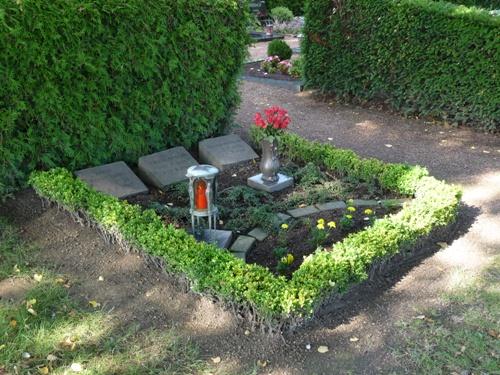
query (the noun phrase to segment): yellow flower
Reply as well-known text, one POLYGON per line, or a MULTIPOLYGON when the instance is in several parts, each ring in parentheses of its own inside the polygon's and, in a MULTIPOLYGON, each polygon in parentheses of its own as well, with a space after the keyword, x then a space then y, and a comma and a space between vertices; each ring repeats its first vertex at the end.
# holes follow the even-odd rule
POLYGON ((345 202, 347 202, 347 204, 353 204, 354 202, 354 200, 353 199, 349 199, 345 202))
POLYGON ((347 210, 350 212, 354 212, 357 210, 355 209, 357 208, 351 206, 347 207, 347 210))
POLYGON ((368 215, 372 215, 373 214, 373 210, 372 210, 368 208, 369 209, 366 209, 364 210, 364 214, 368 215))
POLYGON ((292 264, 294 260, 294 256, 291 254, 289 253, 281 259, 281 262, 287 265, 291 265, 292 264))
POLYGON ((289 225, 285 223, 284 223, 282 224, 281 225, 281 229, 286 230, 289 228, 289 225))
POLYGON ((349 219, 352 219, 353 218, 352 215, 346 215, 345 217, 349 219))
POLYGON ((336 223, 333 221, 331 221, 327 223, 328 227, 332 229, 336 228, 336 223))
POLYGON ((325 225, 321 223, 319 223, 318 222, 317 227, 319 230, 323 230, 325 229, 325 225))
POLYGON ((317 223, 320 224, 325 224, 325 219, 321 218, 319 219, 318 219, 317 223))

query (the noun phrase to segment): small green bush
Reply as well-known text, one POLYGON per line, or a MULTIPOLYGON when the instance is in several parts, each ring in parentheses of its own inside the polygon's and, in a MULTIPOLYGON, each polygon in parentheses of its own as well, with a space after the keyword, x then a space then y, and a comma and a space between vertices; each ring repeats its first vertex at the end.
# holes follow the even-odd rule
POLYGON ((220 299, 250 310, 252 316, 264 324, 279 328, 285 323, 298 324, 305 318, 310 317, 324 299, 333 293, 342 293, 351 286, 367 279, 371 267, 374 263, 388 259, 402 250, 408 251, 409 247, 436 228, 445 226, 455 219, 460 200, 460 190, 428 176, 425 169, 399 164, 387 164, 375 159, 362 159, 350 150, 337 149, 329 145, 309 141, 292 134, 285 134, 280 138, 282 154, 288 158, 305 163, 310 162, 324 167, 332 172, 370 181, 375 180, 384 188, 403 194, 411 194, 415 198, 398 213, 375 221, 373 225, 365 230, 351 235, 335 245, 332 251, 318 251, 306 258, 290 280, 272 275, 268 269, 254 264, 246 264, 228 252, 206 243, 198 242, 185 231, 176 229, 171 225, 165 226, 160 217, 152 210, 145 210, 94 190, 64 169, 56 169, 46 172, 33 172, 30 182, 39 195, 73 212, 83 214, 102 229, 149 254, 163 259, 169 271, 184 275, 191 283, 194 290, 213 294, 220 299))
POLYGON ((290 11, 287 7, 279 6, 281 7, 276 7, 271 10, 271 17, 272 17, 274 21, 281 23, 288 22, 292 21, 294 17, 292 11, 290 11))
POLYGON ((73 169, 119 160, 136 162, 138 157, 174 145, 191 146, 201 139, 222 132, 232 121, 231 117, 238 103, 237 80, 246 53, 247 35, 247 4, 232 0, 80 0, 22 1, 0 0, 0 197, 23 182, 31 170, 66 166, 73 169))
POLYGON ((277 39, 275 39, 269 43, 267 51, 268 56, 278 56, 281 61, 290 59, 293 53, 292 49, 290 47, 285 41, 277 39))
POLYGON ((267 9, 273 9, 273 8, 281 6, 286 7, 292 11, 295 16, 300 16, 304 14, 304 6, 306 2, 306 0, 266 0, 266 5, 267 9))
POLYGON ((468 124, 484 130, 494 131, 500 128, 500 92, 498 83, 500 75, 500 18, 489 15, 487 11, 428 0, 346 0, 341 2, 342 6, 334 11, 334 2, 330 0, 312 0, 308 2, 303 47, 305 59, 305 80, 307 85, 349 101, 367 102, 371 100, 384 103, 406 115, 423 115, 445 120, 452 124, 468 124))
POLYGON ((471 7, 475 7, 489 9, 500 9, 500 1, 498 0, 449 0, 449 2, 454 3, 459 5, 463 5, 471 7))

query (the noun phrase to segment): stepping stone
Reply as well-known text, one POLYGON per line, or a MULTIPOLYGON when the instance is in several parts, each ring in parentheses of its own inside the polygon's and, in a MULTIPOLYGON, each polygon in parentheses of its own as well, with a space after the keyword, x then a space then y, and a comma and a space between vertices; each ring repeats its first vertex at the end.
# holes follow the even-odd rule
POLYGON ((264 240, 268 237, 268 233, 263 229, 259 227, 258 227, 256 228, 255 228, 251 231, 248 234, 248 236, 254 237, 256 239, 260 242, 264 240))
POLYGON ((199 164, 189 153, 184 147, 176 147, 139 158, 138 164, 139 174, 145 181, 158 188, 162 189, 171 184, 187 180, 186 175, 187 169, 192 166, 199 164))
POLYGON ((235 165, 258 158, 258 156, 253 149, 238 136, 232 133, 231 135, 223 136, 204 140, 199 143, 199 157, 202 162, 213 165, 222 170, 235 165))
POLYGON ((332 202, 328 202, 321 204, 316 204, 315 206, 321 211, 327 211, 339 209, 345 209, 347 206, 345 202, 341 201, 330 201, 332 202))
POLYGON ((239 235, 236 240, 231 247, 230 250, 233 254, 234 255, 240 257, 244 256, 245 257, 241 259, 246 259, 246 253, 251 249, 252 249, 256 242, 256 239, 252 237, 249 236, 239 235))
POLYGON ((283 213, 278 213, 276 216, 278 223, 280 224, 288 222, 291 218, 291 216, 287 214, 283 213))
POLYGON ((127 165, 125 162, 121 161, 96 167, 85 169, 75 172, 76 176, 87 183, 96 190, 116 197, 122 199, 135 195, 150 192, 144 184, 127 165))
POLYGON ((369 207, 379 206, 380 204, 380 202, 376 200, 353 200, 353 201, 352 205, 356 207, 364 207, 368 206, 369 207))
POLYGON ((410 202, 412 200, 410 199, 387 199, 389 200, 384 200, 380 201, 380 203, 381 205, 386 207, 397 206, 402 206, 406 203, 410 202))
POLYGON ((287 211, 288 214, 295 218, 306 216, 320 212, 315 206, 308 206, 306 207, 293 209, 287 211))

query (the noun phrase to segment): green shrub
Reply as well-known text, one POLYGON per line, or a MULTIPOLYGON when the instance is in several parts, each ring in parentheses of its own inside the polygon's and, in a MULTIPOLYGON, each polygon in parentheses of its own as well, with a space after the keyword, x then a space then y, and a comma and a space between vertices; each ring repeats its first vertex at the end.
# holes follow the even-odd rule
POLYGON ((304 14, 304 7, 306 0, 266 0, 266 5, 267 9, 272 9, 279 6, 286 7, 292 11, 295 16, 299 16, 304 14))
POLYGON ((237 79, 246 53, 247 33, 247 10, 243 3, 232 0, 113 0, 52 1, 30 0, 22 1, 0 0, 0 78, 0 196, 24 180, 27 173, 34 168, 48 168, 66 166, 71 169, 122 159, 135 162, 138 156, 173 145, 190 146, 200 139, 220 132, 232 121, 231 117, 238 102, 237 79))
POLYGON ((72 212, 83 212, 91 221, 99 224, 100 228, 120 237, 132 245, 164 260, 169 271, 184 275, 191 283, 194 290, 214 294, 220 299, 250 310, 253 318, 259 317, 261 323, 279 327, 284 323, 297 323, 310 316, 323 300, 332 293, 342 293, 351 286, 366 279, 374 262, 386 260, 402 250, 407 251, 419 238, 428 234, 435 228, 445 226, 455 219, 460 200, 460 190, 428 176, 424 168, 395 164, 386 164, 374 159, 360 159, 353 151, 337 149, 329 145, 305 140, 293 134, 285 134, 280 138, 282 154, 287 157, 304 163, 311 162, 325 167, 332 172, 367 180, 377 180, 382 187, 401 193, 413 195, 415 199, 405 205, 399 213, 377 220, 367 229, 351 235, 335 245, 332 251, 318 251, 308 256, 290 280, 272 275, 268 269, 254 264, 246 264, 228 252, 206 243, 199 243, 183 230, 177 230, 171 225, 166 227, 159 216, 151 210, 142 211, 139 207, 95 191, 83 182, 74 178, 69 171, 62 169, 33 173, 30 182, 40 196, 55 202, 72 212))
POLYGON ((289 22, 293 20, 294 16, 291 10, 290 11, 287 7, 279 6, 281 7, 276 7, 271 10, 271 16, 273 20, 280 23, 289 22))
POLYGON ((269 43, 267 51, 268 56, 278 56, 281 61, 290 59, 293 53, 292 49, 290 47, 285 41, 277 39, 275 39, 269 43))
POLYGON ((451 123, 466 124, 493 131, 498 129, 500 121, 500 91, 497 86, 500 75, 500 17, 490 16, 487 11, 428 0, 345 0, 334 14, 332 0, 311 0, 307 7, 304 48, 306 84, 344 99, 362 101, 373 100, 385 103, 406 115, 425 115, 446 120, 451 123))

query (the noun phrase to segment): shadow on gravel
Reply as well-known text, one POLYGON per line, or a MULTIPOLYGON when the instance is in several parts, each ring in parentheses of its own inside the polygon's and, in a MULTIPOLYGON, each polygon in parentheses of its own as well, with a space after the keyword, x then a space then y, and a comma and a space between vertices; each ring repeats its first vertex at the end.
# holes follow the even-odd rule
POLYGON ((445 228, 437 229, 411 249, 411 254, 394 256, 390 261, 377 265, 372 269, 368 280, 352 288, 341 296, 325 302, 319 309, 314 319, 307 324, 299 328, 296 333, 320 327, 332 329, 342 324, 347 323, 350 319, 371 308, 376 300, 400 281, 413 269, 442 248, 438 243, 445 243, 449 244, 466 234, 474 223, 481 212, 480 208, 462 204, 459 209, 457 220, 445 228))

